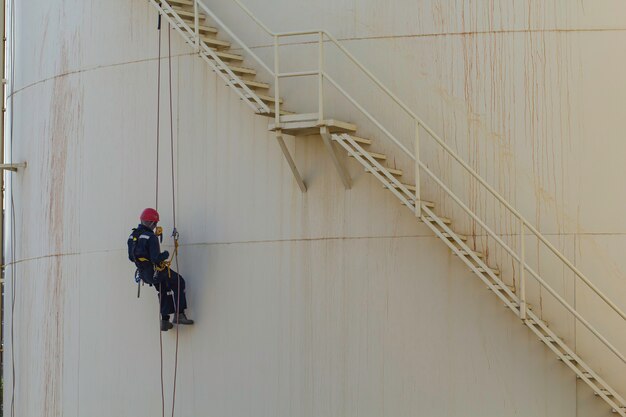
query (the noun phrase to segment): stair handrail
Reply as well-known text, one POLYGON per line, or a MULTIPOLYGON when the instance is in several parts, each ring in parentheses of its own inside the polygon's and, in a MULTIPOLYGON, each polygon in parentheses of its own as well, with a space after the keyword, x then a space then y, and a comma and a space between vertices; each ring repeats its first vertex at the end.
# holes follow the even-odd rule
MULTIPOLYGON (((433 139, 476 180, 520 221, 522 228, 525 227, 597 295, 626 322, 626 314, 595 285, 591 282, 587 276, 575 266, 553 245, 516 209, 496 190, 489 184, 447 144, 434 130, 395 94, 387 87, 333 36, 323 29, 302 31, 282 32, 273 32, 246 6, 239 0, 232 0, 258 25, 269 35, 275 39, 275 47, 278 38, 283 37, 304 35, 318 33, 325 35, 341 51, 387 95, 415 121, 417 128, 422 127, 429 135, 433 139)), ((422 162, 398 140, 385 129, 384 130, 388 137, 409 157, 416 163, 422 162)), ((250 50, 246 49, 257 61, 261 62, 260 58, 250 50)), ((200 0, 196 0, 206 11, 210 9, 200 0)), ((329 79, 328 75, 322 72, 325 78, 329 79)), ((274 76, 278 75, 275 67, 274 76)), ((277 111, 277 121, 279 116, 277 111)), ((336 87, 339 85, 334 83, 336 87)))

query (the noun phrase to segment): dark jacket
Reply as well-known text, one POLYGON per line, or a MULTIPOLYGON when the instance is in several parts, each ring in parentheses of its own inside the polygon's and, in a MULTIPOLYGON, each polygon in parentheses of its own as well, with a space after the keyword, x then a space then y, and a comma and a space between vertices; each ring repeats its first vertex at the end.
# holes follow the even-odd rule
POLYGON ((167 251, 161 252, 158 238, 151 229, 141 224, 140 223, 136 230, 138 237, 135 249, 135 256, 137 268, 139 269, 140 277, 146 281, 152 278, 155 266, 160 264, 164 261, 168 259, 169 255, 167 251))

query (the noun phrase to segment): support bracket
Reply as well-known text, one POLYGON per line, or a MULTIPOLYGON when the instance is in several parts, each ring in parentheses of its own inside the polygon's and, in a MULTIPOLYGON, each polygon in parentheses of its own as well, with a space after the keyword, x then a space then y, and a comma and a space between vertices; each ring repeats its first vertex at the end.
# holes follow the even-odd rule
POLYGON ((21 168, 21 169, 26 168, 27 165, 25 161, 21 163, 5 164, 0 164, 0 170, 5 170, 9 171, 16 172, 21 168))
POLYGON ((288 149, 284 141, 282 130, 278 129, 275 131, 277 140, 288 164, 302 193, 305 193, 307 190, 306 186, 288 149))
POLYGON ((352 186, 351 178, 345 164, 345 158, 341 158, 341 155, 337 151, 333 145, 331 134, 326 126, 322 126, 320 129, 320 134, 322 138, 327 150, 330 155, 332 160, 345 188, 350 190, 352 186))

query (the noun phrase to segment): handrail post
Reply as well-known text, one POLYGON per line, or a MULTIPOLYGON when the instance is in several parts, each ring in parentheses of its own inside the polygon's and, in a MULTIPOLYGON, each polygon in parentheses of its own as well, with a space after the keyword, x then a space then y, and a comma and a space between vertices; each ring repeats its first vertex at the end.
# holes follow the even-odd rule
POLYGON ((195 45, 196 53, 200 53, 200 40, 199 19, 199 13, 198 0, 194 0, 194 21, 195 41, 195 45))
POLYGON ((421 204, 420 176, 420 168, 419 164, 420 160, 420 136, 419 132, 420 128, 420 123, 417 119, 415 122, 415 187, 415 216, 421 219, 421 213, 422 209, 421 204))
POLYGON ((323 85, 324 63, 324 51, 323 47, 324 37, 323 32, 320 31, 319 34, 318 63, 318 120, 319 124, 322 125, 324 118, 324 107, 323 85))
POLYGON ((526 288, 525 267, 526 269, 525 256, 525 224, 524 220, 520 216, 520 260, 519 264, 520 272, 519 289, 520 311, 520 320, 526 320, 527 316, 526 288))
POLYGON ((275 128, 280 128, 280 99, 279 82, 280 78, 279 76, 280 72, 279 63, 279 38, 276 34, 274 37, 274 74, 275 78, 274 82, 275 110, 275 128))

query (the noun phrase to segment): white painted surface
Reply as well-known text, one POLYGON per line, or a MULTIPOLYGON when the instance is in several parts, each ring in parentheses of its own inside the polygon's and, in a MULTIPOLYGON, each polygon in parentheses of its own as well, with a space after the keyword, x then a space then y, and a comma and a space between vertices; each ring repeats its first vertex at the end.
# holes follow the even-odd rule
MULTIPOLYGON (((607 408, 570 374, 429 232, 354 163, 349 163, 356 187, 345 192, 318 137, 289 140, 310 192, 301 195, 263 118, 252 114, 173 34, 178 224, 182 237, 181 272, 189 282, 190 311, 198 325, 181 330, 177 416, 260 416, 593 416, 609 414, 607 408)), ((156 14, 144 1, 87 2, 70 0, 18 3, 14 159, 29 161, 28 169, 14 177, 17 222, 15 343, 16 347, 16 416, 152 416, 160 413, 157 300, 148 286, 138 301, 123 244, 141 209, 154 203, 154 142, 156 99, 156 14)), ((384 7, 377 2, 284 2, 248 3, 274 31, 323 27, 338 36, 360 58, 494 185, 625 309, 622 194, 609 194, 609 186, 624 177, 621 99, 626 93, 619 70, 626 59, 623 3, 560 2, 551 8, 505 2, 496 10, 486 2, 464 2, 456 5, 398 0, 384 7)), ((605 317, 582 287, 556 263, 537 251, 529 253, 557 289, 604 327, 616 344, 626 351, 622 322, 605 317)), ((432 147, 423 151, 432 166, 505 233, 515 233, 515 225, 493 209, 493 203, 470 187, 432 147)), ((328 65, 380 117, 402 134, 404 122, 338 58, 328 65)), ((582 353, 600 351, 544 293, 531 286, 528 292, 564 338, 575 341, 582 353)), ((161 209, 166 232, 171 226, 167 113, 162 112, 161 209)), ((350 108, 332 99, 336 115, 359 123, 363 133, 377 138, 376 149, 395 156, 400 167, 408 163, 350 108)), ((424 190, 465 233, 477 230, 432 186, 424 190)), ((174 332, 164 334, 166 393, 170 405, 174 332)), ((604 357, 593 362, 624 392, 623 369, 604 357)), ((285 89, 287 108, 303 110, 309 90, 285 89)), ((293 47, 288 65, 316 64, 293 47)), ((513 266, 491 250, 489 260, 510 274, 513 266)), ((5 404, 10 404, 10 367, 5 366, 5 404)), ((11 358, 11 345, 5 340, 5 358, 11 358)), ((254 33, 235 26, 244 37, 254 33)), ((479 236, 477 246, 490 246, 479 236)))

